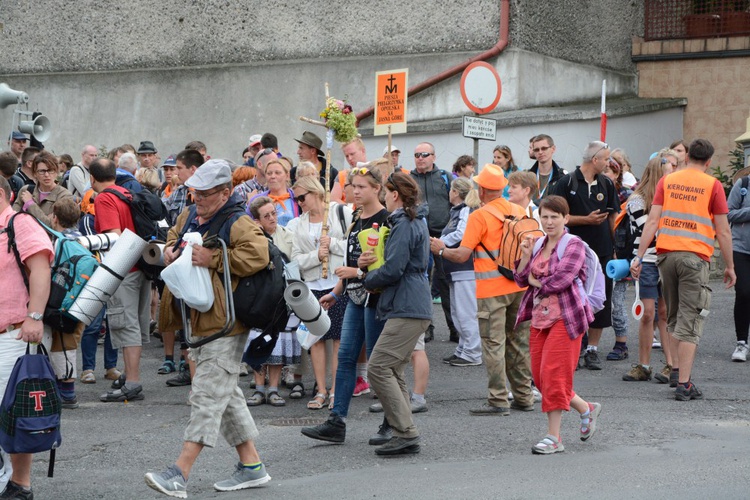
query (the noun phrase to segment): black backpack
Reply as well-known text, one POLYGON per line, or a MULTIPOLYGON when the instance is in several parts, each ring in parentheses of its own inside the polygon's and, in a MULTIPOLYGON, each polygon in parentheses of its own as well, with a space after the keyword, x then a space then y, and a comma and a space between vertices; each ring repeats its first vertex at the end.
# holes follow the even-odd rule
MULTIPOLYGON (((102 191, 113 195, 127 204, 130 208, 136 232, 140 237, 149 242, 153 240, 166 241, 167 229, 159 226, 159 222, 165 219, 168 215, 166 207, 156 195, 147 190, 136 193, 128 192, 130 197, 114 189, 109 188, 102 191)), ((156 279, 164 266, 149 264, 141 257, 138 261, 138 268, 150 279, 156 279)))
MULTIPOLYGON (((286 281, 284 271, 285 264, 288 260, 283 253, 270 239, 266 238, 268 243, 269 255, 269 263, 265 268, 250 276, 241 278, 233 294, 233 300, 237 319, 248 328, 254 328, 262 330, 265 334, 271 335, 274 339, 274 345, 280 331, 284 329, 289 318, 288 309, 283 295, 286 287, 286 281)), ((220 238, 228 243, 231 226, 225 224, 233 217, 246 214, 242 206, 234 206, 216 215, 209 225, 209 229, 203 236, 203 242, 206 247, 217 247, 215 239, 220 238)), ((194 218, 196 209, 194 205, 189 208, 188 221, 194 218)), ((186 233, 188 222, 182 229, 180 237, 186 233)))

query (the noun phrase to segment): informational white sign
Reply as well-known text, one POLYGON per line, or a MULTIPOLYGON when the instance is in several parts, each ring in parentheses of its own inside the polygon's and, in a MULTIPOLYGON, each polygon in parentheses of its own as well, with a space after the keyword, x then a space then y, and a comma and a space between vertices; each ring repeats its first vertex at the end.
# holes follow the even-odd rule
POLYGON ((497 121, 494 119, 481 118, 473 116, 463 116, 463 137, 495 141, 496 139, 497 121))

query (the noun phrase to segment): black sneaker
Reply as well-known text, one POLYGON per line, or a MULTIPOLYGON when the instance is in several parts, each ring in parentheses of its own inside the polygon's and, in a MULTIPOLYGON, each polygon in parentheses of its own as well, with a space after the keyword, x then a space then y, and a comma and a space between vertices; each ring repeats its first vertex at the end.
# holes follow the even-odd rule
POLYGON ((677 370, 672 369, 669 376, 669 387, 673 388, 677 387, 679 378, 679 371, 677 370))
POLYGON ((460 340, 458 332, 454 329, 450 331, 449 337, 449 341, 455 343, 459 343, 459 339, 460 340))
POLYGON ((425 332, 424 342, 427 343, 433 340, 434 338, 434 325, 430 324, 425 332))
POLYGON ((450 364, 450 362, 458 358, 455 354, 452 354, 448 356, 442 358, 443 363, 448 364, 450 364))
POLYGON ((172 387, 184 386, 191 385, 191 378, 189 370, 185 370, 180 372, 177 376, 166 381, 166 385, 172 387))
POLYGON ((462 367, 471 366, 479 366, 483 363, 481 361, 477 362, 478 361, 471 361, 464 358, 459 357, 455 357, 457 358, 453 360, 448 363, 452 366, 462 367))
POLYGON ((27 489, 9 480, 4 490, 0 494, 0 499, 19 500, 33 500, 34 496, 31 488, 27 489))
POLYGON ((386 419, 384 419, 377 432, 371 436, 368 442, 369 445, 383 445, 387 443, 393 436, 392 429, 386 419))
POLYGON ((335 443, 344 443, 346 432, 346 424, 341 418, 341 417, 335 414, 331 414, 326 422, 313 427, 304 427, 300 430, 302 434, 313 439, 335 443))
POLYGON ((527 412, 530 412, 534 411, 534 405, 533 403, 529 405, 525 406, 526 405, 522 405, 515 400, 513 400, 510 404, 510 408, 515 410, 527 412))
POLYGON ((383 456, 389 456, 407 454, 415 454, 420 452, 420 436, 412 438, 392 437, 387 443, 375 450, 375 454, 383 456))
POLYGON ((675 393, 675 399, 679 401, 688 401, 694 399, 698 400, 703 399, 703 395, 701 391, 690 381, 688 388, 681 384, 678 384, 675 393))
POLYGON ((601 362, 598 356, 598 352, 593 350, 588 350, 584 355, 584 364, 587 369, 592 370, 601 370, 602 368, 601 362))

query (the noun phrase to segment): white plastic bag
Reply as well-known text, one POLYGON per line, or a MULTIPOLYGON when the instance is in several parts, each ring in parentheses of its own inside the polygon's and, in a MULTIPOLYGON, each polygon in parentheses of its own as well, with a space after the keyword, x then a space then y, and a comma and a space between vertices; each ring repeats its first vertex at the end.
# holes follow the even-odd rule
POLYGON ((192 261, 192 245, 202 245, 202 236, 196 232, 188 232, 182 237, 186 244, 178 258, 161 272, 161 277, 175 297, 184 301, 186 305, 201 312, 206 312, 210 310, 214 301, 214 297, 209 270, 205 267, 193 266, 192 261))
POLYGON ((300 322, 298 326, 296 331, 297 339, 302 349, 307 350, 319 340, 323 337, 317 336, 312 334, 307 328, 304 322, 300 322))

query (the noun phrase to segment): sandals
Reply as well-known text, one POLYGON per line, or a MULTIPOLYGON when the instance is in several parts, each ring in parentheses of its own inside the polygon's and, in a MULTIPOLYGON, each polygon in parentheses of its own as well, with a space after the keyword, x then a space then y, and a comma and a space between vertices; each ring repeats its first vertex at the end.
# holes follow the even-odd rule
POLYGON ((334 398, 335 394, 334 393, 330 393, 329 398, 329 403, 328 408, 329 410, 333 410, 334 406, 334 398))
POLYGON ((252 407, 261 405, 266 402, 266 397, 264 393, 259 391, 255 391, 253 395, 246 399, 247 406, 252 407))
POLYGON ((532 447, 532 454, 538 454, 545 455, 557 453, 564 451, 564 447, 562 443, 555 437, 551 435, 547 435, 538 443, 532 447))
POLYGON ((86 384, 92 384, 96 383, 96 378, 94 373, 93 370, 84 370, 80 378, 80 382, 86 384))
POLYGON ((317 393, 312 400, 307 403, 307 408, 312 410, 316 410, 323 409, 328 395, 321 393, 317 393))
POLYGON ((278 392, 274 391, 267 394, 266 398, 268 403, 272 406, 278 407, 285 406, 286 403, 284 399, 280 396, 278 392))
POLYGON ((301 399, 305 394, 305 389, 303 383, 300 381, 293 383, 289 397, 292 399, 301 399))
POLYGON ((168 374, 172 373, 176 371, 176 367, 174 362, 175 361, 171 360, 166 359, 168 360, 164 360, 163 365, 157 370, 157 374, 161 375, 168 374))

